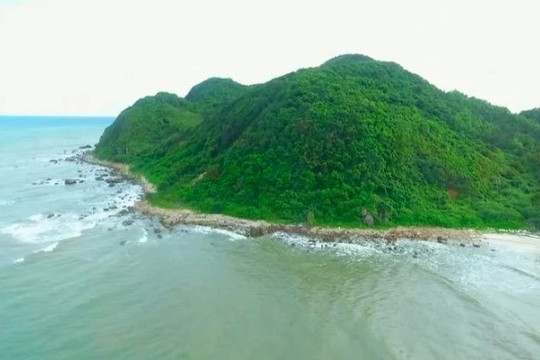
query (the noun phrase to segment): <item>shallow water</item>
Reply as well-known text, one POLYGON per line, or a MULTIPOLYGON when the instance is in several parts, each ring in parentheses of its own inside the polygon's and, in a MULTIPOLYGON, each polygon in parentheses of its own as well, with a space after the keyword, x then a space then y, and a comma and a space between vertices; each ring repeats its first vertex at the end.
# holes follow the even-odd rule
POLYGON ((167 231, 155 220, 132 212, 119 215, 140 197, 140 187, 125 182, 112 187, 97 178, 104 170, 96 166, 66 161, 79 146, 95 143, 110 119, 0 119, 0 344, 0 359, 436 359, 536 359, 540 353, 540 255, 489 247, 474 248, 428 243, 399 242, 394 249, 379 243, 366 246, 343 244, 327 247, 281 234, 250 240, 224 231, 186 226, 167 231), (81 179, 82 183, 63 185, 66 178, 81 179))

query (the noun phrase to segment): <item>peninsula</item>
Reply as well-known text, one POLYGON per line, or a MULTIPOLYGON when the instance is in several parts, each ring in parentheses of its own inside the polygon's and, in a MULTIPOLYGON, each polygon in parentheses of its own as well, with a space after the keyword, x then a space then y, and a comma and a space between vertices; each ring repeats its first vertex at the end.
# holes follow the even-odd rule
POLYGON ((536 109, 516 114, 482 100, 469 97, 456 91, 444 92, 395 63, 377 61, 362 55, 344 55, 330 60, 318 67, 302 69, 261 84, 245 86, 228 79, 212 78, 197 85, 183 98, 167 92, 145 97, 123 111, 105 131, 95 149, 94 156, 100 160, 128 164, 131 171, 142 175, 158 188, 147 196, 146 206, 174 209, 190 209, 204 213, 215 213, 276 224, 304 224, 308 227, 341 227, 345 228, 413 226, 455 228, 538 229, 540 225, 540 110, 536 109))

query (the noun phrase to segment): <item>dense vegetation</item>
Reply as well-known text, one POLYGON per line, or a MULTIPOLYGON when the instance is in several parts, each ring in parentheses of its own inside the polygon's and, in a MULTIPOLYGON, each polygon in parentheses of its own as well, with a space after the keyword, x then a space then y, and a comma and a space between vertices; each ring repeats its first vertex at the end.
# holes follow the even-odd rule
POLYGON ((519 114, 521 115, 529 118, 540 122, 540 108, 536 108, 529 110, 523 111, 519 114))
POLYGON ((150 198, 157 205, 172 207, 191 207, 202 211, 287 222, 308 222, 317 224, 355 226, 362 225, 361 209, 368 209, 378 225, 432 225, 456 227, 540 228, 540 126, 537 109, 516 116, 504 108, 455 92, 445 93, 394 63, 376 61, 362 55, 346 55, 332 59, 319 67, 299 70, 259 85, 247 87, 228 79, 210 79, 194 87, 184 99, 162 93, 140 100, 122 113, 103 135, 95 151, 99 158, 129 163, 158 186, 159 192, 150 198))

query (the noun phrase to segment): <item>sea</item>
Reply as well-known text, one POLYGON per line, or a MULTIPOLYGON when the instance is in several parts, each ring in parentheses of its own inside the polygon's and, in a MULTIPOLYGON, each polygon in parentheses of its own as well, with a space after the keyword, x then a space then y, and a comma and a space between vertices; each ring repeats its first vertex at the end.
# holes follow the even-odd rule
POLYGON ((302 237, 279 233, 259 238, 249 238, 235 233, 199 226, 162 227, 158 219, 137 213, 132 207, 143 195, 140 186, 126 181, 105 181, 117 177, 107 169, 79 161, 79 155, 97 142, 113 118, 51 117, 5 117, 0 117, 0 359, 232 359, 540 359, 540 253, 492 245, 478 247, 401 240, 392 246, 382 243, 358 244, 321 244, 302 237))

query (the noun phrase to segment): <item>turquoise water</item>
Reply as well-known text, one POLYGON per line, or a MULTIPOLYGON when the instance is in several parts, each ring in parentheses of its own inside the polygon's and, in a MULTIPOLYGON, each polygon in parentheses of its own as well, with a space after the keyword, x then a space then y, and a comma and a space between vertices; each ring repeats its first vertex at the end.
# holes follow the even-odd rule
POLYGON ((126 182, 111 186, 96 178, 107 176, 100 167, 68 160, 84 145, 94 145, 111 119, 49 118, 3 118, 0 122, 0 359, 537 359, 540 352, 540 254, 507 250, 493 246, 477 248, 425 243, 399 242, 394 250, 382 245, 363 246, 344 244, 328 247, 311 244, 306 239, 279 234, 252 240, 223 231, 188 226, 166 229, 155 219, 127 211, 141 195, 140 187, 126 182), (64 179, 83 180, 74 185, 64 185, 64 179))

